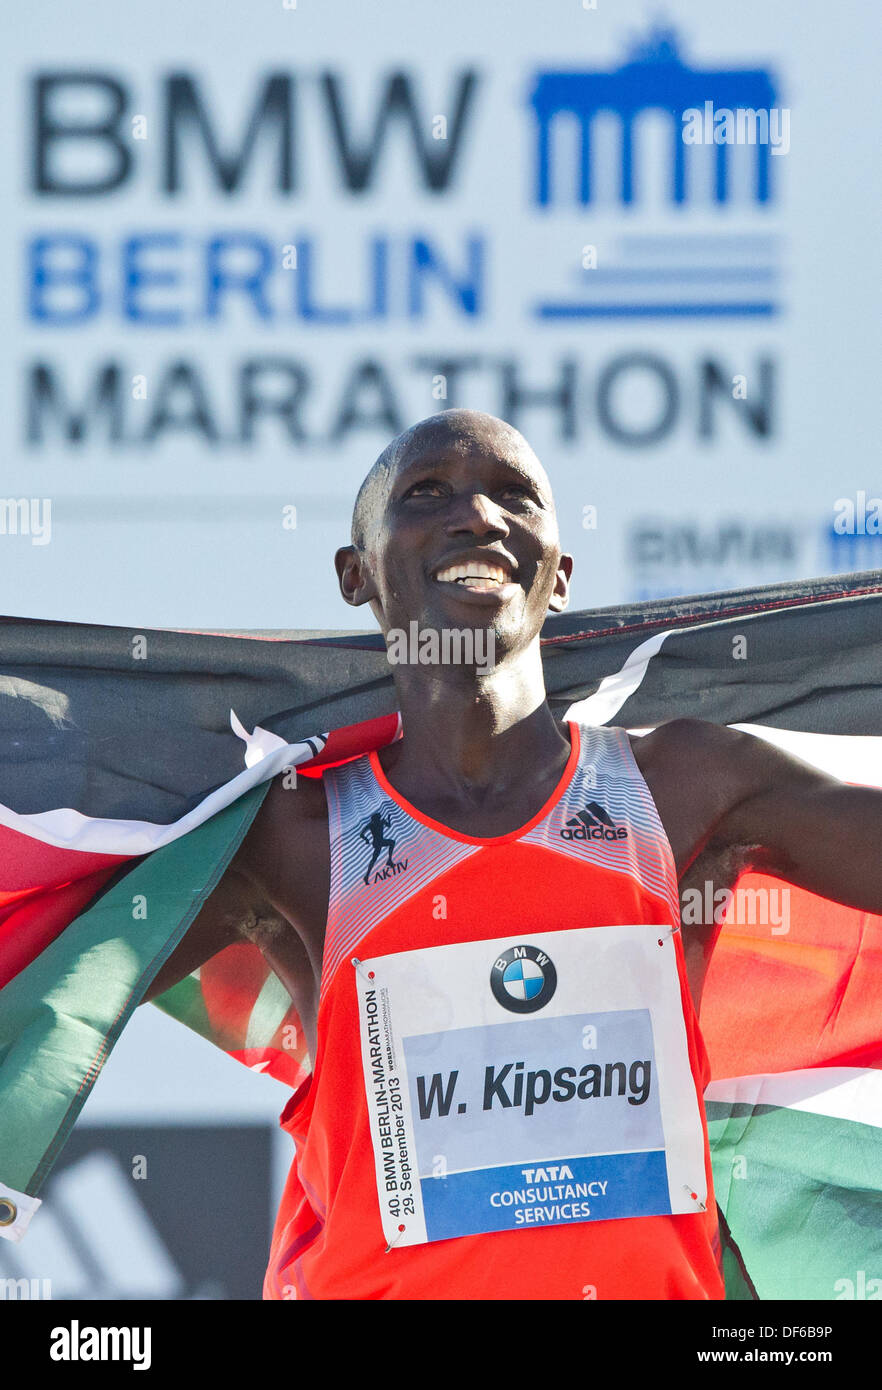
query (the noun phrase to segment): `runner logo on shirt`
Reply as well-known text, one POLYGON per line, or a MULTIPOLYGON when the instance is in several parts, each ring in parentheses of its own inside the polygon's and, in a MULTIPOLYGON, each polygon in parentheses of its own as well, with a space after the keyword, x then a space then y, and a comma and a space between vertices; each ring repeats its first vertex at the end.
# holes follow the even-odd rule
POLYGON ((375 883, 404 872, 407 867, 407 859, 395 861, 393 855, 396 839, 389 833, 392 829, 392 817, 390 813, 378 809, 364 821, 358 832, 360 839, 369 846, 371 857, 363 879, 365 884, 375 883), (378 867, 371 880, 371 875, 385 851, 386 863, 378 867))
POLYGON ((498 1003, 509 1011, 522 1014, 535 1012, 551 1000, 557 985, 557 975, 555 967, 549 956, 536 947, 521 944, 504 951, 494 962, 490 977, 491 989, 498 1003))

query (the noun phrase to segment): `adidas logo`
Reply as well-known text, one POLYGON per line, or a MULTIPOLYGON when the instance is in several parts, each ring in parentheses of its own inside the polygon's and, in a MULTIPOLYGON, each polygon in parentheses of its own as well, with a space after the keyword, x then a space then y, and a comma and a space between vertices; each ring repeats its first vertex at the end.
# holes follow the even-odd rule
POLYGON ((592 801, 563 827, 559 832, 562 838, 569 840, 624 840, 628 833, 625 827, 616 826, 606 811, 596 802, 592 801))

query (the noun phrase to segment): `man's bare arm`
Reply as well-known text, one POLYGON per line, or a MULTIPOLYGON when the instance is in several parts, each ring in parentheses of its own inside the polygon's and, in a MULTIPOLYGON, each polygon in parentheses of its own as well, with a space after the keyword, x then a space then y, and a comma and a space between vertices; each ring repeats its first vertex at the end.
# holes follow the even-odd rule
POLYGON ((233 860, 184 937, 148 989, 144 1002, 151 1000, 189 974, 227 946, 243 939, 253 941, 285 984, 298 1006, 307 1012, 320 970, 328 898, 329 866, 326 805, 323 788, 317 779, 298 778, 297 787, 286 787, 283 775, 275 780, 233 860))
POLYGON ((182 940, 162 967, 141 1002, 148 1002, 191 973, 227 946, 241 940, 251 938, 261 919, 267 917, 254 884, 237 868, 234 860, 213 892, 207 899, 182 940))
POLYGON ((750 866, 784 879, 821 896, 865 911, 882 914, 882 789, 850 786, 752 734, 696 720, 676 722, 693 728, 683 730, 708 775, 718 778, 723 805, 708 829, 702 846, 720 851, 734 846, 746 847, 750 866))

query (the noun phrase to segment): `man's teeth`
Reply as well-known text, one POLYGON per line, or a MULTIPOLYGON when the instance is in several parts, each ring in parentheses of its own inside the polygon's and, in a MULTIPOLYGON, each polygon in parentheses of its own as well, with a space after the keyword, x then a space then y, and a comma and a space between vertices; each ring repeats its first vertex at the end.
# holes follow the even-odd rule
POLYGON ((446 582, 477 580, 491 581, 500 584, 505 584, 508 580, 507 574, 501 567, 493 566, 482 563, 471 563, 467 565, 452 566, 438 572, 436 577, 439 581, 446 582))

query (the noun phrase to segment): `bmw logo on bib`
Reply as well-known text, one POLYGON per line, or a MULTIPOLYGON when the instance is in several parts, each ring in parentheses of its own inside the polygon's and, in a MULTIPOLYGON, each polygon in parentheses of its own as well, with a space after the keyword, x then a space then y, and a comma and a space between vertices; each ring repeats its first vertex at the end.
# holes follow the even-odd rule
POLYGON ((557 984, 556 970, 550 958, 537 947, 521 944, 504 951, 494 962, 490 978, 492 991, 498 1003, 507 1010, 516 1013, 532 1013, 547 1004, 553 995, 557 984))

